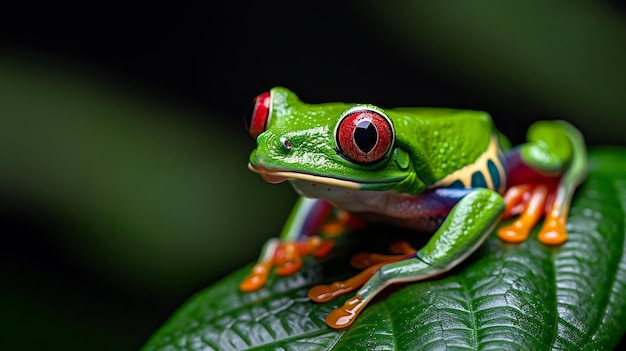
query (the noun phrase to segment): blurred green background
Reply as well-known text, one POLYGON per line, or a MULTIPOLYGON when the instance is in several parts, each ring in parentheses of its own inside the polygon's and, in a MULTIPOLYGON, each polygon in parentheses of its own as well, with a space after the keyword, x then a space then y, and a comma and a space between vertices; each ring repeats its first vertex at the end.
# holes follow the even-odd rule
POLYGON ((626 145, 624 114, 626 107, 626 8, 618 1, 421 2, 323 1, 296 6, 290 1, 282 1, 256 2, 149 4, 108 2, 78 6, 15 4, 6 6, 0 32, 0 210, 2 225, 0 305, 0 343, 3 349, 36 350, 136 350, 188 296, 256 258, 264 241, 277 234, 296 196, 288 185, 269 185, 246 169, 247 156, 255 144, 243 128, 243 115, 253 97, 277 84, 290 88, 306 102, 345 101, 374 103, 383 107, 408 106, 442 106, 490 111, 501 130, 515 142, 523 141, 525 130, 533 120, 565 118, 582 129, 590 145, 626 145))

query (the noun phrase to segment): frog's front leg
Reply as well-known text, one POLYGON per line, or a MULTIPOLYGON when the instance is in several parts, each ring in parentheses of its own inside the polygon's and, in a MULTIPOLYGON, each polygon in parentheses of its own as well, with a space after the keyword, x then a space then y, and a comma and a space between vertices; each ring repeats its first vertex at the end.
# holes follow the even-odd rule
POLYGON ((507 152, 506 156, 509 176, 509 188, 504 196, 507 207, 504 217, 519 214, 518 218, 510 224, 499 229, 498 234, 501 239, 510 242, 520 242, 526 240, 530 231, 545 213, 546 217, 538 235, 539 242, 555 245, 566 242, 567 236, 565 225, 572 196, 577 186, 585 177, 587 168, 586 151, 583 139, 579 131, 567 122, 561 121, 539 121, 532 125, 528 132, 528 142, 507 152))
POLYGON ((327 317, 326 321, 328 325, 334 328, 341 328, 349 326, 364 307, 381 291, 390 284, 423 280, 439 275, 451 269, 468 256, 475 251, 493 229, 505 207, 502 197, 496 192, 486 189, 474 189, 458 201, 444 221, 427 244, 415 254, 407 256, 395 262, 375 264, 351 280, 335 283, 331 285, 313 287, 309 293, 310 298, 319 302, 324 302, 346 292, 353 290, 355 285, 364 283, 360 290, 342 306, 332 311, 327 317), (343 291, 328 291, 341 287, 343 291), (368 280, 364 279, 369 275, 372 275, 368 280))
POLYGON ((309 254, 318 257, 327 254, 333 246, 335 237, 360 224, 354 217, 345 212, 339 211, 326 201, 321 199, 313 199, 301 197, 297 202, 288 219, 279 238, 267 241, 262 250, 260 257, 248 276, 241 281, 239 286, 241 291, 248 292, 257 290, 265 284, 272 269, 276 266, 276 273, 283 276, 293 274, 302 267, 302 257, 309 254))

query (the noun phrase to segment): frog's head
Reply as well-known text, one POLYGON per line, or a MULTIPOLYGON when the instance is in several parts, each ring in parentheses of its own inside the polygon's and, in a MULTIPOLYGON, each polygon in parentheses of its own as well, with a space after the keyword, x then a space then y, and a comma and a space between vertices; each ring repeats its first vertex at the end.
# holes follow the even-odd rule
POLYGON ((327 198, 324 193, 335 189, 376 190, 395 190, 399 192, 414 193, 421 192, 426 186, 416 175, 409 154, 397 144, 393 120, 381 109, 371 105, 338 103, 308 104, 301 102, 295 94, 283 87, 277 87, 255 98, 253 107, 247 122, 249 132, 257 141, 257 147, 250 155, 249 168, 271 184, 289 180, 302 195, 327 198))

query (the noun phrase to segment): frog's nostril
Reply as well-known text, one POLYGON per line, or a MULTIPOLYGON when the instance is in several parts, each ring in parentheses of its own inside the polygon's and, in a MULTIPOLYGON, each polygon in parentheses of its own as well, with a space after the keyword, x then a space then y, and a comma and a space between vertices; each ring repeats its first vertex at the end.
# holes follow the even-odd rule
POLYGON ((292 146, 292 143, 286 138, 281 136, 280 141, 283 147, 286 151, 290 151, 292 146))

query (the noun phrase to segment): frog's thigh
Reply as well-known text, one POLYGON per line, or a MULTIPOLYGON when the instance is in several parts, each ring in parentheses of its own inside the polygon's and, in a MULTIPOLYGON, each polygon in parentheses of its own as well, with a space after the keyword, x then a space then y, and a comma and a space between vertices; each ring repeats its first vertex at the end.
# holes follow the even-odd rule
POLYGON ((476 189, 461 199, 452 210, 440 227, 426 245, 417 252, 416 257, 384 265, 379 270, 358 292, 358 297, 363 298, 375 294, 386 286, 392 283, 422 280, 449 270, 472 253, 484 240, 494 228, 500 215, 504 209, 504 202, 501 196, 497 193, 487 189, 476 189))
POLYGON ((564 121, 539 121, 532 125, 528 132, 529 143, 523 145, 520 150, 521 157, 526 164, 540 171, 554 172, 560 174, 560 180, 547 210, 547 217, 538 235, 539 241, 546 244, 557 245, 566 241, 567 237, 565 226, 570 203, 575 189, 585 177, 587 172, 587 157, 583 138, 580 132, 572 125, 564 121))
POLYGON ((548 172, 557 172, 563 170, 567 165, 571 159, 574 151, 573 149, 572 140, 577 132, 569 123, 562 121, 537 121, 528 129, 527 136, 528 143, 521 145, 521 156, 525 163, 535 169, 548 172))

